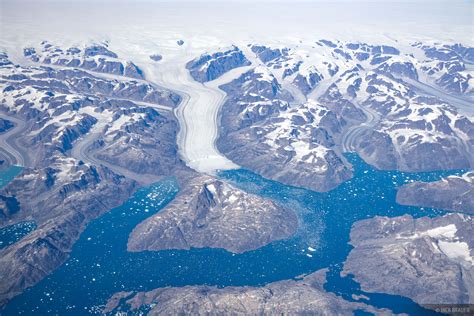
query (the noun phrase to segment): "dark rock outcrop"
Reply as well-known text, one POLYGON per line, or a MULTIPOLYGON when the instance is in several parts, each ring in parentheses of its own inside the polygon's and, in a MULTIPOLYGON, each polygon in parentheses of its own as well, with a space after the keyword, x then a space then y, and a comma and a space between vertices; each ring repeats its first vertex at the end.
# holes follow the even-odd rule
POLYGON ((5 132, 15 126, 14 125, 11 121, 10 121, 6 119, 0 118, 0 133, 1 133, 5 132))
POLYGON ((162 60, 163 57, 159 54, 152 54, 154 55, 150 55, 150 59, 157 62, 162 60))
POLYGON ((251 65, 250 63, 246 58, 241 50, 237 46, 233 46, 228 50, 227 50, 210 54, 204 54, 194 60, 191 61, 186 64, 186 68, 190 71, 191 76, 197 81, 201 82, 205 82, 213 80, 219 77, 230 70, 239 67, 251 65))

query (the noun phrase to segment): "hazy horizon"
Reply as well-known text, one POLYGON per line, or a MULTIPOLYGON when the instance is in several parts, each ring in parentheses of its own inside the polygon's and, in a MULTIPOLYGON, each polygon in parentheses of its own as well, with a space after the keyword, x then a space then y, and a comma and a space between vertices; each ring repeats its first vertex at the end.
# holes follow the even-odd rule
POLYGON ((441 40, 461 41, 467 44, 473 41, 473 1, 392 1, 383 3, 370 1, 300 1, 296 2, 267 0, 250 1, 246 0, 234 1, 224 3, 218 0, 198 1, 185 0, 174 2, 159 0, 153 0, 134 2, 124 1, 114 2, 112 6, 110 1, 71 0, 65 1, 45 0, 43 1, 2 1, 0 9, 2 18, 0 31, 2 40, 16 40, 20 37, 36 40, 52 36, 60 37, 69 36, 108 36, 117 32, 162 32, 166 28, 166 32, 175 32, 179 36, 193 36, 201 34, 208 36, 217 36, 231 32, 239 36, 281 37, 299 35, 308 38, 324 36, 360 39, 396 36, 400 38, 432 37, 441 40))

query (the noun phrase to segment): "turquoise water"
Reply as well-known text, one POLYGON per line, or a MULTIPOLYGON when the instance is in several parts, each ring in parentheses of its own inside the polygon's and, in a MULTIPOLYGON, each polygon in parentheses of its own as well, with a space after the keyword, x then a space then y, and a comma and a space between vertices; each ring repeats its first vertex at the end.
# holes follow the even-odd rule
MULTIPOLYGON (((35 229, 36 229, 36 224, 32 221, 25 221, 1 228, 0 229, 0 249, 14 243, 22 238, 35 229)), ((0 189, 2 188, 16 177, 20 173, 23 168, 18 166, 10 166, 0 170, 0 189)))
POLYGON ((261 178, 250 171, 238 170, 222 172, 220 176, 246 190, 275 200, 295 210, 300 218, 300 228, 295 236, 287 240, 275 242, 258 250, 238 255, 217 249, 195 249, 189 250, 129 253, 125 250, 129 233, 138 223, 158 211, 172 199, 178 190, 176 182, 171 178, 139 191, 123 205, 110 211, 89 224, 73 248, 70 259, 51 275, 6 305, 5 315, 31 314, 70 314, 77 315, 98 313, 110 296, 117 291, 144 291, 165 286, 178 286, 204 284, 221 286, 234 285, 261 285, 278 280, 294 278, 302 274, 329 267, 327 289, 352 301, 351 294, 366 294, 373 306, 389 308, 396 312, 404 311, 413 314, 431 314, 406 298, 389 295, 363 293, 351 278, 339 278, 339 271, 351 248, 348 244, 350 228, 355 221, 379 215, 398 216, 407 213, 417 217, 426 215, 433 216, 446 213, 439 210, 400 206, 395 203, 396 187, 413 180, 434 181, 450 174, 459 174, 463 171, 423 173, 410 173, 378 171, 365 164, 358 156, 351 154, 347 156, 354 166, 355 172, 354 178, 328 193, 318 193, 288 186, 261 178), (316 249, 311 252, 308 247, 316 249))
POLYGON ((18 166, 11 166, 9 167, 4 167, 0 168, 0 189, 2 188, 12 180, 20 173, 23 168, 18 166))

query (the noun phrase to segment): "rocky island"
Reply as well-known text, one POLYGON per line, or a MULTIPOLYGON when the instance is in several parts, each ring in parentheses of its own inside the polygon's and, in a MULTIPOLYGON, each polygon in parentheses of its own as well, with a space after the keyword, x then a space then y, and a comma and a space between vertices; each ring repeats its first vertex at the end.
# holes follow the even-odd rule
POLYGON ((460 214, 448 214, 432 218, 424 217, 416 219, 408 215, 393 218, 385 217, 377 217, 356 222, 351 231, 351 244, 354 248, 350 253, 344 264, 343 274, 352 274, 361 285, 362 289, 367 292, 389 293, 409 297, 421 305, 440 304, 468 304, 474 302, 474 218, 468 215, 460 214))
POLYGON ((376 309, 362 303, 349 302, 334 294, 326 292, 323 287, 326 271, 320 270, 299 279, 274 282, 262 287, 226 287, 220 288, 212 286, 193 286, 160 288, 147 292, 120 292, 111 297, 105 307, 104 312, 112 314, 124 310, 133 312, 146 311, 150 315, 177 314, 215 315, 230 314, 261 315, 288 315, 293 314, 303 315, 312 314, 322 315, 353 314, 355 310, 387 315, 391 314, 386 310, 376 309))
POLYGON ((128 250, 133 251, 202 248, 206 247, 215 248, 222 248, 235 253, 241 253, 262 247, 273 241, 287 238, 294 234, 298 226, 298 221, 295 213, 271 201, 256 195, 248 193, 218 179, 208 176, 192 176, 183 186, 177 197, 161 211, 138 225, 130 235, 128 243, 128 250))
POLYGON ((397 191, 397 202, 404 205, 409 205, 425 207, 439 208, 447 210, 458 211, 474 214, 474 172, 470 171, 460 176, 449 176, 439 181, 431 182, 416 182, 404 185, 397 191))

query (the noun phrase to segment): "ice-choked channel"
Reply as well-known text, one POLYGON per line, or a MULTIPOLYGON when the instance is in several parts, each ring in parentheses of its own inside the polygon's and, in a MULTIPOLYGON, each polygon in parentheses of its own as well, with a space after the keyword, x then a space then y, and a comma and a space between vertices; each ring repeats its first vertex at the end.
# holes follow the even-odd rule
POLYGON ((419 313, 420 307, 407 299, 395 296, 361 292, 357 284, 347 278, 341 279, 338 272, 351 249, 348 243, 350 228, 355 221, 378 215, 397 216, 408 213, 416 217, 428 215, 433 216, 445 212, 424 208, 402 206, 395 203, 396 187, 413 180, 433 181, 454 172, 414 173, 391 172, 376 170, 366 164, 355 154, 347 155, 355 169, 355 178, 342 184, 336 189, 327 193, 320 193, 288 186, 268 180, 242 169, 220 172, 221 177, 246 190, 274 200, 295 210, 300 218, 300 227, 296 235, 289 239, 272 243, 262 248, 241 254, 235 254, 219 249, 196 249, 176 251, 151 251, 130 253, 126 251, 128 236, 134 227, 146 218, 157 212, 172 199, 178 190, 176 182, 171 178, 140 190, 122 206, 113 209, 89 224, 73 248, 69 260, 48 277, 13 300, 6 306, 5 315, 32 314, 97 314, 111 295, 119 291, 144 291, 165 286, 178 286, 204 284, 223 286, 261 285, 278 280, 289 279, 327 267, 331 268, 326 289, 350 299, 352 294, 369 296, 371 305, 389 308, 397 312, 419 313))

